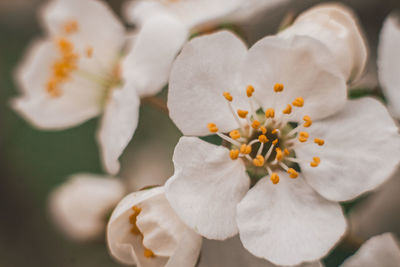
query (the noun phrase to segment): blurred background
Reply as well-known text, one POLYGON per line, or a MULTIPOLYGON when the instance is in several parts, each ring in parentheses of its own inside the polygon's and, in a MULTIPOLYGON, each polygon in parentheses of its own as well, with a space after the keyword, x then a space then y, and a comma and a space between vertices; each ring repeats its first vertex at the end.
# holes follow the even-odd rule
MULTIPOLYGON (((80 243, 70 240, 58 231, 49 218, 47 199, 49 192, 56 186, 62 183, 69 175, 81 172, 103 174, 94 137, 98 121, 95 119, 67 131, 49 132, 39 131, 33 128, 9 108, 9 101, 19 93, 12 77, 15 69, 29 43, 43 34, 37 19, 38 8, 46 1, 38 0, 0 0, 0 211, 0 266, 63 266, 120 266, 109 257, 104 241, 80 243)), ((171 160, 174 147, 180 134, 167 115, 147 105, 142 105, 139 126, 133 139, 122 157, 122 169, 120 176, 127 180, 133 190, 147 185, 160 184, 174 172, 171 160)), ((377 88, 376 67, 376 48, 382 22, 391 11, 400 8, 400 0, 347 0, 342 2, 353 8, 359 17, 370 45, 370 62, 367 73, 360 83, 354 86, 360 89, 369 88, 377 88)), ((245 25, 241 25, 251 43, 266 35, 275 33, 283 18, 290 12, 298 13, 311 6, 324 1, 292 0, 266 12, 245 25)), ((399 213, 394 213, 395 206, 381 205, 390 209, 383 215, 379 215, 381 225, 379 229, 368 226, 362 235, 375 234, 384 231, 394 231, 400 234, 399 213)), ((107 0, 109 4, 119 16, 123 0, 107 0)), ((327 262, 328 266, 335 266, 344 256, 337 250, 337 256, 328 258, 327 262)), ((390 186, 393 195, 397 195, 400 185, 396 175, 395 187, 390 186)), ((370 220, 378 215, 373 214, 363 218, 370 220)), ((364 219, 355 219, 359 225, 364 219)), ((165 92, 159 96, 165 98, 165 92)), ((388 195, 383 191, 382 196, 388 195)))

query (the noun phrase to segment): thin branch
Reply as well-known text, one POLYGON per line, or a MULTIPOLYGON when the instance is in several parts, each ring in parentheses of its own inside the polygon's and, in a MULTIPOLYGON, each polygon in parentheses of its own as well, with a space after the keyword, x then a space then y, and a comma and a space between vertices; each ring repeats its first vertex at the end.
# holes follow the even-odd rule
POLYGON ((146 104, 150 105, 167 114, 169 114, 169 112, 165 101, 162 99, 156 96, 153 96, 149 97, 145 97, 141 99, 141 104, 146 104))

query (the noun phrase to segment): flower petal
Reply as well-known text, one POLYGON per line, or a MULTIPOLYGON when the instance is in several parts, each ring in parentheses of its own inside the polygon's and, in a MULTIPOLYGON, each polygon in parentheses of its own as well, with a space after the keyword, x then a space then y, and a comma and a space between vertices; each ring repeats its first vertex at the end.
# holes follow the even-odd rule
POLYGON ((105 217, 124 195, 125 191, 124 185, 119 179, 107 177, 103 177, 91 174, 77 174, 70 177, 67 182, 56 188, 51 194, 49 198, 49 202, 50 214, 57 225, 68 237, 78 240, 87 240, 102 237, 106 226, 105 217))
POLYGON ((114 174, 118 173, 120 166, 118 159, 131 139, 136 129, 138 123, 140 100, 131 84, 127 84, 121 89, 118 88, 111 91, 111 95, 106 106, 97 138, 101 149, 101 155, 103 164, 107 172, 114 174))
POLYGON ((249 187, 249 179, 245 171, 245 167, 241 160, 232 161, 229 156, 229 150, 225 148, 213 145, 194 137, 182 137, 176 146, 173 158, 175 169, 175 174, 166 182, 166 196, 172 207, 178 215, 187 225, 206 238, 223 240, 236 234, 237 228, 235 220, 237 203, 242 199, 249 187))
POLYGON ((171 16, 162 15, 148 19, 140 29, 134 40, 131 50, 128 54, 123 63, 123 75, 126 81, 135 83, 137 91, 140 97, 156 94, 167 84, 173 61, 180 50, 183 44, 187 40, 188 31, 181 22, 171 16))
POLYGON ((399 17, 393 14, 386 19, 381 32, 378 50, 378 67, 379 79, 389 104, 391 111, 396 118, 400 118, 400 76, 398 72, 400 68, 400 53, 398 49, 400 45, 400 21, 399 17))
POLYGON ((169 84, 168 103, 171 118, 182 132, 186 135, 209 135, 207 123, 216 123, 221 132, 226 132, 239 127, 227 105, 227 101, 222 95, 224 91, 229 91, 234 98, 233 103, 238 108, 246 109, 248 105, 245 88, 240 88, 239 84, 240 78, 240 70, 245 58, 247 51, 246 47, 243 42, 234 35, 225 31, 193 39, 187 43, 173 65, 169 84))
POLYGON ((344 233, 346 229, 346 222, 340 206, 321 197, 307 184, 301 176, 296 179, 291 179, 286 173, 280 172, 280 183, 275 185, 265 177, 259 181, 249 192, 239 204, 237 210, 237 219, 240 237, 245 248, 258 257, 262 257, 278 265, 295 265, 307 261, 315 261, 326 255, 344 233))
POLYGON ((301 112, 293 112, 293 118, 301 118, 305 115, 309 115, 314 119, 325 117, 334 113, 341 109, 345 103, 347 96, 347 92, 345 80, 336 67, 330 54, 326 47, 317 40, 303 36, 296 36, 286 39, 273 36, 264 38, 257 42, 250 50, 245 64, 243 69, 245 82, 254 85, 255 89, 255 98, 264 109, 275 107, 280 112, 286 108, 287 104, 291 103, 298 97, 302 97, 305 103, 301 112), (283 92, 276 94, 273 89, 276 83, 281 83, 285 86, 283 92))
POLYGON ((347 259, 340 267, 374 267, 378 266, 385 267, 395 267, 400 266, 400 245, 398 241, 392 233, 386 233, 381 235, 373 237, 363 244, 356 254, 347 259))
POLYGON ((357 100, 349 101, 342 111, 335 115, 324 120, 316 122, 309 129, 310 136, 324 139, 326 143, 323 147, 319 147, 315 144, 309 144, 301 145, 295 149, 297 156, 303 161, 308 160, 312 161, 312 157, 317 156, 322 160, 318 167, 313 168, 307 163, 300 163, 301 169, 308 183, 323 196, 333 201, 344 201, 352 199, 379 186, 390 177, 399 162, 400 154, 400 139, 396 125, 384 106, 377 100, 367 97, 357 100))

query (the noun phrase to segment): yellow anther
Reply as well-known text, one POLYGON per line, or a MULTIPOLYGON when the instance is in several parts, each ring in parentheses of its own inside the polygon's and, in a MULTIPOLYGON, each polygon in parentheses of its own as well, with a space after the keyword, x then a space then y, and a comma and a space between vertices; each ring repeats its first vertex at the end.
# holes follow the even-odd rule
POLYGON ((297 97, 292 103, 294 106, 299 107, 303 107, 304 105, 304 99, 301 97, 297 97))
POLYGON ((219 130, 216 125, 215 123, 209 123, 208 126, 208 128, 211 133, 215 133, 219 131, 219 130))
POLYGON ((276 153, 276 159, 277 161, 281 161, 283 158, 283 153, 282 151, 279 147, 275 149, 276 153))
POLYGON ((234 149, 230 150, 230 157, 232 160, 236 160, 239 156, 239 150, 237 149, 234 149))
POLYGON ((61 38, 57 40, 57 44, 59 49, 62 54, 66 54, 72 52, 74 48, 73 44, 68 40, 64 38, 61 38))
POLYGON ((232 102, 233 98, 231 94, 228 92, 224 92, 223 95, 227 101, 228 100, 230 102, 232 102))
POLYGON ((259 129, 262 133, 263 134, 265 135, 267 133, 267 129, 263 126, 262 125, 259 129))
POLYGON ((155 254, 149 249, 145 248, 143 254, 144 252, 144 256, 147 258, 154 258, 155 256, 155 254))
POLYGON ((256 158, 253 159, 253 165, 254 165, 258 167, 262 167, 264 164, 264 157, 261 155, 257 155, 256 158))
POLYGON ((248 116, 248 111, 244 110, 242 110, 238 109, 237 112, 237 113, 240 118, 246 118, 247 114, 248 116))
POLYGON ((314 141, 314 142, 320 146, 323 146, 325 142, 324 141, 324 140, 319 138, 315 138, 314 141))
POLYGON ((290 104, 288 104, 286 108, 282 111, 284 115, 285 114, 290 114, 292 110, 292 108, 290 104))
POLYGON ((63 26, 65 33, 70 34, 77 32, 79 28, 79 26, 77 22, 78 21, 72 20, 67 22, 63 25, 63 26))
POLYGON ((94 48, 93 50, 93 46, 92 48, 91 46, 87 48, 86 51, 86 56, 89 58, 91 58, 93 54, 94 48))
POLYGON ((310 116, 306 115, 303 117, 304 122, 305 121, 303 125, 305 128, 306 126, 306 128, 311 126, 312 125, 312 121, 310 116))
POLYGON ((273 134, 275 134, 279 131, 277 129, 273 129, 271 132, 273 134))
POLYGON ((134 212, 134 214, 139 215, 139 213, 143 210, 141 208, 137 206, 133 206, 132 209, 134 212))
POLYGON ((273 108, 268 108, 265 112, 266 119, 267 118, 274 118, 275 114, 275 112, 273 108))
POLYGON ((299 135, 298 140, 301 142, 306 142, 308 140, 309 134, 306 132, 300 132, 299 135))
POLYGON ((46 84, 46 90, 49 95, 54 98, 61 96, 61 91, 58 87, 58 81, 55 79, 50 79, 46 84))
POLYGON ((292 168, 289 168, 287 171, 290 175, 289 174, 290 178, 294 179, 298 177, 298 172, 292 168))
POLYGON ((133 235, 140 235, 141 233, 139 229, 136 224, 137 220, 137 216, 140 214, 141 210, 141 208, 137 206, 133 206, 132 208, 133 212, 129 217, 129 221, 131 225, 132 223, 132 227, 130 231, 133 235))
POLYGON ((290 154, 289 150, 286 148, 284 150, 284 154, 287 156, 291 155, 290 154))
POLYGON ((313 160, 310 164, 311 167, 317 167, 320 163, 320 158, 318 157, 313 157, 313 160))
POLYGON ((251 126, 253 127, 251 128, 258 129, 260 126, 260 122, 257 120, 255 120, 253 121, 251 126))
POLYGON ((272 141, 273 146, 274 144, 275 146, 278 142, 279 141, 278 138, 272 141))
POLYGON ((252 150, 252 147, 250 145, 242 144, 240 148, 240 153, 243 154, 250 154, 252 150))
POLYGON ((272 173, 270 176, 270 180, 271 180, 273 184, 278 184, 280 179, 277 173, 272 173))
POLYGON ((230 137, 235 140, 241 137, 240 132, 237 130, 232 130, 229 134, 230 137))
POLYGON ((258 138, 258 140, 262 143, 267 143, 269 141, 267 137, 264 135, 260 135, 258 138))
POLYGON ((248 97, 252 97, 253 94, 255 90, 253 86, 252 85, 248 85, 246 91, 248 97))
POLYGON ((284 88, 284 85, 280 83, 276 83, 274 86, 274 91, 277 92, 282 92, 284 88))

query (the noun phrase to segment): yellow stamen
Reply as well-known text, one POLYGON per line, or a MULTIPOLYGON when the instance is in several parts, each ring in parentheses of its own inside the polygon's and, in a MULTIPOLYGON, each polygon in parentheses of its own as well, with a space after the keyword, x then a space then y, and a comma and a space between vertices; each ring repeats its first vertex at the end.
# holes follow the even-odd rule
POLYGON ((324 140, 319 138, 315 138, 314 141, 314 142, 320 146, 323 146, 325 142, 324 141, 324 140))
POLYGON ((61 38, 57 40, 57 44, 59 49, 62 54, 66 54, 72 52, 74 48, 73 44, 68 40, 64 38, 61 38))
POLYGON ((154 258, 155 256, 155 254, 149 249, 145 248, 144 251, 144 256, 147 258, 154 258))
POLYGON ((235 140, 241 137, 240 132, 237 130, 232 130, 229 134, 230 137, 235 140))
POLYGON ((278 138, 273 141, 272 142, 273 145, 276 145, 278 142, 279 141, 278 138))
POLYGON ((267 137, 264 135, 260 135, 258 138, 258 140, 262 143, 267 143, 269 141, 267 137))
POLYGON ((230 157, 232 160, 236 160, 239 156, 239 150, 237 149, 234 149, 230 150, 230 157))
POLYGON ((283 110, 283 114, 290 114, 292 110, 292 108, 290 104, 288 104, 286 108, 283 110))
POLYGON ((240 118, 246 118, 247 114, 248 116, 248 111, 244 110, 242 110, 238 109, 237 112, 237 113, 240 118))
POLYGON ((228 92, 224 92, 223 95, 227 101, 228 100, 230 102, 234 101, 233 100, 233 99, 232 95, 228 92))
POLYGON ((91 58, 93 54, 93 49, 94 51, 93 46, 92 48, 91 46, 87 48, 86 51, 86 56, 89 58, 91 58))
POLYGON ((267 133, 267 129, 263 126, 261 126, 259 130, 263 133, 261 134, 265 134, 264 135, 267 133))
POLYGON ((306 128, 311 126, 312 125, 312 121, 310 116, 306 115, 303 117, 304 122, 305 121, 303 125, 305 128, 306 126, 306 128))
POLYGON ((298 177, 298 172, 292 168, 289 168, 287 171, 290 175, 289 174, 290 178, 294 179, 298 177))
POLYGON ((276 83, 274 86, 274 90, 277 94, 277 92, 282 92, 284 88, 284 85, 280 83, 276 83))
POLYGON ((254 165, 258 167, 262 167, 264 164, 264 157, 261 155, 257 155, 256 158, 253 159, 253 165, 254 165))
POLYGON ((61 91, 58 87, 58 81, 55 79, 51 79, 47 82, 46 87, 46 91, 49 93, 51 97, 55 98, 61 96, 61 91))
POLYGON ((313 157, 313 160, 310 164, 311 167, 317 167, 320 163, 320 158, 318 157, 313 157))
POLYGON ((252 97, 253 94, 255 90, 253 86, 252 85, 248 85, 246 91, 248 97, 252 97))
POLYGON ((284 150, 284 154, 287 156, 291 155, 290 154, 289 150, 286 148, 284 150))
POLYGON ((301 97, 297 97, 292 103, 294 106, 299 107, 303 107, 304 105, 304 99, 301 97))
POLYGON ((132 208, 133 212, 130 216, 129 219, 130 224, 132 224, 132 228, 131 228, 130 232, 135 235, 140 235, 141 233, 138 227, 137 228, 136 220, 137 222, 137 217, 140 213, 141 212, 141 208, 137 206, 133 206, 132 208))
POLYGON ((258 120, 254 120, 251 126, 252 126, 253 129, 258 129, 260 126, 260 122, 258 120))
POLYGON ((215 123, 210 123, 207 125, 209 130, 211 133, 215 133, 219 131, 219 129, 217 128, 215 123))
POLYGON ((277 161, 281 161, 283 158, 283 153, 282 151, 279 147, 275 149, 276 153, 276 159, 277 161))
POLYGON ((267 118, 274 118, 275 114, 275 112, 273 108, 268 108, 265 112, 266 119, 267 118))
POLYGON ((277 173, 272 173, 270 176, 270 180, 271 180, 273 184, 278 184, 280 179, 277 173))
POLYGON ((63 26, 65 33, 70 34, 77 32, 79 28, 79 26, 77 22, 78 21, 72 20, 67 22, 63 25, 63 26))
POLYGON ((275 129, 271 131, 272 134, 276 134, 278 131, 279 130, 275 129))
POLYGON ((301 142, 306 142, 308 140, 309 134, 306 132, 300 132, 299 135, 298 140, 301 142))
POLYGON ((243 154, 250 154, 252 150, 252 147, 250 145, 242 144, 240 148, 240 153, 243 154))

